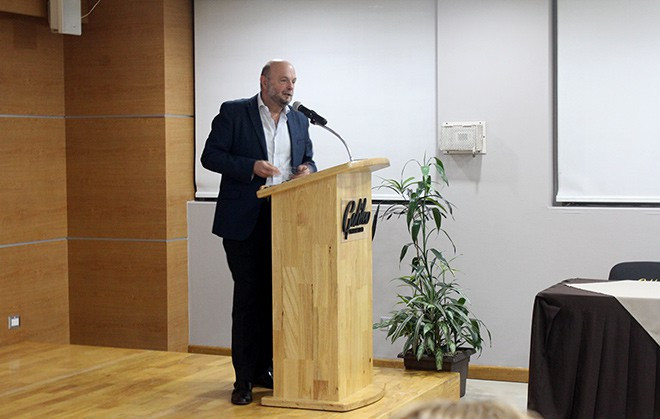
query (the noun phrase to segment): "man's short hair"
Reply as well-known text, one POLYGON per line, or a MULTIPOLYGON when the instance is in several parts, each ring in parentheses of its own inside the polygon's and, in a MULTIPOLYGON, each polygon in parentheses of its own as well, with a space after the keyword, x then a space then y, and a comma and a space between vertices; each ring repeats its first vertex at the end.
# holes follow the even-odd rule
POLYGON ((266 63, 262 69, 261 74, 261 76, 266 76, 264 77, 269 78, 272 61, 270 61, 266 63))

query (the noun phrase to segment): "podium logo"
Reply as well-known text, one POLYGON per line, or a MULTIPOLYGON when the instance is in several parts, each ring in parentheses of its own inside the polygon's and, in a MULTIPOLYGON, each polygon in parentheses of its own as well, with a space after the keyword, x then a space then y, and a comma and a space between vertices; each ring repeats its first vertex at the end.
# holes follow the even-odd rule
POLYGON ((352 234, 360 233, 364 231, 364 225, 368 224, 370 220, 371 212, 365 210, 367 203, 367 198, 361 198, 357 200, 350 200, 346 205, 343 213, 342 224, 342 232, 345 240, 352 234))

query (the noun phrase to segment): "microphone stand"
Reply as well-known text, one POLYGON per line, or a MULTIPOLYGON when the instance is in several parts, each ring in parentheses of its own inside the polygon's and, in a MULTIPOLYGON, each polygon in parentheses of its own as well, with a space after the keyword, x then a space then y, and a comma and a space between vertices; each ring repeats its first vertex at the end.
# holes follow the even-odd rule
POLYGON ((349 161, 355 161, 352 157, 352 155, 348 145, 347 144, 341 136, 333 130, 325 125, 318 124, 317 121, 311 120, 312 124, 316 125, 325 129, 331 133, 335 136, 341 141, 345 148, 349 157, 349 161))

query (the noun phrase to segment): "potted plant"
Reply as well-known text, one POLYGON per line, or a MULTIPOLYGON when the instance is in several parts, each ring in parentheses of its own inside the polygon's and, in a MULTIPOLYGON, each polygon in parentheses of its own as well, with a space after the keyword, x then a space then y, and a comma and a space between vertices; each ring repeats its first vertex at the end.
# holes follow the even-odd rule
POLYGON ((486 331, 490 342, 490 332, 482 321, 474 316, 468 306, 469 302, 455 276, 455 272, 444 253, 433 245, 437 240, 443 238, 456 254, 456 248, 450 236, 443 227, 443 221, 453 214, 453 205, 440 194, 440 188, 448 184, 443 163, 438 157, 432 157, 423 161, 411 160, 403 167, 401 180, 385 179, 379 187, 395 192, 400 199, 391 204, 379 217, 380 219, 405 218, 410 240, 402 246, 399 258, 399 263, 409 259, 410 274, 395 278, 405 290, 398 294, 397 310, 391 312, 391 316, 375 324, 374 329, 386 330, 388 339, 393 343, 400 338, 405 338, 402 354, 406 368, 457 371, 461 373, 461 398, 465 393, 465 382, 470 354, 481 352, 483 343, 482 329, 486 331), (404 172, 410 163, 417 164, 421 172, 420 176, 404 178, 404 172), (433 168, 439 180, 433 179, 431 174, 433 168))

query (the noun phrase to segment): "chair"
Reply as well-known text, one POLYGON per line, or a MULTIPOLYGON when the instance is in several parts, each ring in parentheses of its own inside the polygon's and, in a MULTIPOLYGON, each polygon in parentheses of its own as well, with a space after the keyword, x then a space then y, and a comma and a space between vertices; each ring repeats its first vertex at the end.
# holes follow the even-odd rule
POLYGON ((644 261, 635 261, 633 262, 622 262, 613 266, 609 274, 609 280, 636 280, 643 279, 651 281, 660 281, 660 262, 644 261))

